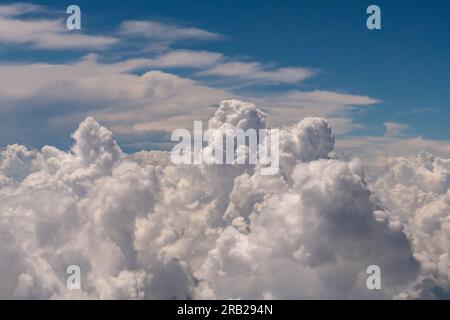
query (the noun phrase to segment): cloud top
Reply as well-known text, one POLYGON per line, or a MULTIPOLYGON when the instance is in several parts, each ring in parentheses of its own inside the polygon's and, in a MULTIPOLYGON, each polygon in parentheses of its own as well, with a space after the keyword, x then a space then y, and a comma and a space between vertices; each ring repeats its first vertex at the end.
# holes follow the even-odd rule
MULTIPOLYGON (((127 155, 120 150, 111 132, 91 118, 86 118, 73 135, 75 143, 67 153, 47 145, 39 151, 13 144, 0 153, 0 228, 2 239, 0 273, 0 296, 4 298, 99 298, 120 299, 201 298, 382 298, 432 296, 432 288, 448 286, 447 241, 445 237, 445 218, 448 211, 449 161, 423 153, 415 160, 397 159, 375 183, 370 185, 359 160, 344 161, 328 157, 334 148, 334 135, 328 123, 322 118, 305 118, 293 127, 281 128, 282 171, 276 176, 261 176, 259 167, 208 165, 172 165, 167 152, 147 151, 127 155), (383 291, 369 291, 366 286, 366 268, 373 264, 381 266, 383 291), (82 290, 69 290, 65 287, 66 267, 72 264, 79 265, 82 271, 82 290)), ((234 100, 223 101, 209 123, 211 127, 237 126, 243 128, 266 127, 266 115, 253 104, 234 100)))

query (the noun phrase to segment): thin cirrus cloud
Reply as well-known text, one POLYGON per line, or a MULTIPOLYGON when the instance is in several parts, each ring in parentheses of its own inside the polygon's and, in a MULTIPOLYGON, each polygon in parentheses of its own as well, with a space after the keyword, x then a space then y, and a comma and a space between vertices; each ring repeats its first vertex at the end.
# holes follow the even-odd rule
POLYGON ((124 35, 128 35, 172 42, 178 40, 216 40, 221 39, 224 37, 217 33, 210 32, 199 28, 191 27, 181 27, 176 25, 153 21, 123 21, 119 29, 119 32, 124 35))
POLYGON ((29 4, 12 4, 10 5, 4 5, 0 6, 0 43, 15 45, 28 45, 35 48, 56 50, 65 49, 102 49, 118 42, 117 38, 105 36, 89 35, 78 33, 70 33, 66 30, 63 19, 37 18, 30 18, 23 16, 30 13, 47 13, 46 8, 29 4))
POLYGON ((16 3, 18 4, 1 5, 0 8, 0 16, 13 16, 22 15, 27 13, 31 13, 42 12, 46 11, 45 7, 37 5, 32 4, 20 3, 16 3))
MULTIPOLYGON (((176 166, 169 161, 169 153, 148 150, 128 155, 122 152, 111 131, 88 116, 73 134, 74 146, 67 152, 48 145, 36 151, 17 144, 0 151, 0 212, 7 219, 0 219, 0 226, 5 245, 0 246, 0 260, 8 262, 0 266, 0 298, 33 299, 291 299, 346 299, 435 298, 448 293, 449 276, 447 227, 446 220, 449 209, 449 184, 450 160, 422 152, 414 157, 390 159, 382 172, 367 182, 365 169, 358 160, 329 159, 335 150, 335 138, 332 129, 324 119, 307 117, 289 128, 280 128, 280 172, 275 176, 262 175, 259 168, 246 168, 238 165, 224 166, 176 166), (69 263, 79 265, 86 273, 82 290, 69 290, 60 275, 69 263), (383 290, 366 290, 366 267, 374 262, 383 270, 383 290)), ((237 120, 251 128, 266 127, 266 115, 254 105, 236 100, 222 102, 208 124, 220 131, 236 127, 237 120)))
POLYGON ((224 58, 222 54, 214 52, 202 51, 178 50, 174 50, 161 55, 153 59, 149 60, 149 65, 164 68, 180 67, 199 68, 207 67, 218 63, 224 58))
POLYGON ((409 125, 401 123, 393 122, 385 122, 384 125, 386 129, 386 131, 385 135, 388 136, 396 137, 405 135, 405 131, 409 128, 409 125))
POLYGON ((195 120, 203 119, 215 110, 210 106, 233 94, 173 74, 145 67, 153 62, 145 59, 132 59, 114 63, 100 62, 97 55, 88 55, 79 60, 62 64, 48 63, 0 64, 0 105, 5 106, 0 111, 0 125, 1 129, 0 146, 18 142, 36 145, 53 141, 74 124, 87 115, 92 115, 108 124, 122 137, 128 137, 135 134, 144 134, 156 131, 169 131, 179 127, 187 127, 195 120), (145 68, 149 70, 140 75, 133 72, 137 68, 145 68))
MULTIPOLYGON (((170 49, 170 43, 183 40, 217 40, 217 35, 204 30, 150 22, 121 24, 118 39, 127 40, 137 36, 159 41, 166 45, 162 52, 111 61, 108 50, 99 55, 92 53, 61 62, 43 62, 30 54, 32 62, 0 61, 0 146, 11 144, 0 151, 0 227, 3 241, 0 250, 0 273, 0 298, 42 299, 53 298, 131 299, 192 298, 202 299, 383 298, 434 298, 436 288, 448 295, 450 280, 448 225, 450 160, 448 142, 405 137, 406 124, 386 122, 387 134, 375 137, 343 137, 338 135, 360 126, 350 114, 354 108, 366 108, 380 101, 369 96, 322 90, 299 91, 283 86, 304 80, 314 75, 314 71, 306 68, 278 68, 253 61, 234 61, 220 53, 170 49), (112 129, 120 141, 137 148, 165 143, 154 131, 167 133, 176 128, 191 128, 193 120, 210 120, 207 125, 222 130, 244 123, 249 128, 280 128, 280 172, 275 176, 262 176, 259 169, 236 166, 173 166, 167 152, 147 151, 124 154, 111 132, 87 115, 91 116, 112 129), (223 85, 212 86, 209 77, 282 85, 275 90, 253 93, 225 89, 223 85), (84 290, 68 290, 61 276, 69 263, 75 263, 86 271, 84 290), (383 290, 367 291, 365 269, 374 262, 383 270, 383 290), (356 160, 347 161, 335 156, 338 150, 366 149, 366 156, 356 160), (398 153, 415 153, 418 148, 448 155, 439 158, 424 152, 413 157, 385 160, 398 153), (68 134, 77 122, 73 147, 68 149, 59 137, 68 134), (374 164, 386 166, 379 175, 366 175, 363 165, 374 164), (200 69, 182 76, 166 69, 179 67, 200 69), (229 97, 255 102, 258 106, 236 100, 229 97), (310 116, 325 116, 328 121, 310 116), (45 143, 52 145, 33 149, 45 143)), ((54 20, 29 20, 25 15, 42 9, 25 5, 0 6, 0 43, 25 44, 48 49, 68 48, 77 37, 57 40, 62 35, 52 29, 59 22, 54 20), (5 33, 12 23, 19 28, 11 31, 16 38, 5 33)), ((89 49, 99 48, 98 37, 77 39, 89 49)))
POLYGON ((337 134, 341 134, 348 133, 357 129, 361 129, 362 124, 353 122, 351 112, 356 108, 366 108, 377 104, 381 101, 368 96, 322 90, 307 91, 291 90, 291 91, 261 96, 250 100, 253 102, 264 107, 271 116, 274 124, 279 125, 294 122, 299 119, 313 115, 327 118, 332 125, 337 134))
MULTIPOLYGON (((88 55, 79 60, 60 64, 50 63, 0 64, 0 103, 8 107, 1 110, 0 122, 6 132, 0 139, 0 144, 8 144, 29 137, 24 143, 35 145, 46 140, 41 129, 37 134, 33 123, 40 128, 45 123, 45 129, 51 137, 68 135, 67 130, 87 115, 91 115, 107 124, 122 138, 132 141, 136 135, 141 135, 140 141, 155 142, 151 136, 154 131, 169 132, 176 128, 191 128, 193 120, 206 120, 215 110, 212 106, 222 99, 229 97, 237 97, 258 103, 270 114, 275 124, 282 124, 308 116, 324 116, 328 118, 338 133, 344 133, 358 126, 347 118, 335 114, 344 113, 351 108, 360 107, 375 103, 377 100, 362 96, 334 93, 335 101, 332 92, 320 92, 262 93, 257 97, 251 97, 221 88, 215 88, 207 83, 159 70, 155 66, 165 61, 165 66, 173 66, 182 64, 181 56, 195 54, 187 52, 175 52, 152 59, 129 59, 114 63, 102 61, 98 55, 88 55), (143 69, 143 74, 136 74, 135 69, 143 69), (14 116, 15 122, 6 121, 14 116), (12 132, 17 132, 16 137, 11 136, 12 132)), ((205 54, 211 61, 216 56, 205 54)))
MULTIPOLYGON (((234 61, 218 52, 182 50, 171 50, 146 61, 148 66, 163 68, 174 68, 178 67, 204 69, 196 74, 201 77, 210 76, 215 76, 224 79, 230 78, 238 80, 249 80, 256 83, 275 83, 287 84, 300 82, 315 75, 317 71, 312 69, 297 67, 273 68, 257 62, 250 62, 234 61)), ((359 99, 356 103, 358 105, 359 99)))
POLYGON ((316 71, 312 69, 297 67, 273 68, 258 62, 236 61, 225 57, 220 53, 204 51, 172 50, 168 47, 173 42, 185 40, 216 40, 223 39, 224 35, 193 27, 185 27, 154 21, 126 21, 122 22, 115 36, 107 36, 89 35, 81 33, 70 33, 65 29, 63 20, 46 18, 45 13, 51 12, 45 7, 29 4, 0 5, 0 42, 5 44, 22 45, 28 45, 35 48, 53 50, 75 49, 82 50, 99 50, 104 49, 120 42, 125 42, 134 37, 141 37, 153 40, 160 44, 159 48, 163 50, 163 54, 146 60, 146 66, 165 68, 181 67, 196 68, 205 68, 197 75, 248 80, 255 82, 282 83, 288 84, 302 81, 315 75, 316 71), (29 18, 25 16, 30 13, 40 13, 45 18, 29 18))
POLYGON ((0 5, 0 42, 8 44, 21 45, 29 45, 34 48, 54 50, 71 49, 77 49, 81 50, 92 49, 104 49, 120 42, 126 41, 130 38, 137 37, 141 37, 157 41, 162 49, 167 49, 168 44, 182 40, 216 40, 225 38, 222 35, 193 27, 183 27, 171 24, 153 21, 124 21, 115 32, 114 36, 106 36, 90 35, 82 33, 67 32, 63 19, 55 19, 49 15, 52 11, 46 7, 32 4, 22 3, 20 4, 14 4, 0 5), (25 16, 31 13, 38 14, 38 18, 25 16))
MULTIPOLYGON (((34 123, 36 115, 47 124, 47 128, 67 127, 89 114, 105 122, 121 136, 171 130, 176 127, 191 125, 193 119, 206 119, 213 111, 212 106, 222 99, 234 97, 258 103, 271 114, 275 124, 281 124, 308 116, 325 116, 335 126, 337 133, 346 133, 358 128, 359 124, 353 122, 348 112, 353 108, 376 104, 378 100, 365 96, 327 91, 303 91, 283 89, 283 85, 295 84, 317 75, 318 69, 299 67, 277 67, 273 65, 250 60, 240 61, 216 52, 202 50, 172 49, 171 43, 187 41, 213 41, 223 39, 223 35, 198 28, 153 21, 123 21, 113 33, 113 38, 66 32, 62 19, 55 20, 50 8, 26 4, 14 5, 0 5, 0 43, 9 43, 25 46, 24 51, 34 47, 52 50, 83 48, 89 53, 80 58, 58 63, 36 61, 29 63, 4 61, 0 66, 0 102, 9 106, 1 112, 5 119, 18 112, 22 115, 14 118, 34 123), (149 41, 138 41, 137 45, 144 46, 148 43, 161 43, 159 52, 136 50, 130 58, 111 61, 107 51, 95 55, 91 53, 114 45, 114 54, 120 56, 123 48, 119 44, 132 43, 136 39, 149 41), (226 87, 230 80, 239 85, 278 85, 282 90, 252 94, 226 87), (181 76, 172 70, 177 68, 198 70, 181 76), (36 14, 30 18, 29 13, 36 14), (61 108, 64 103, 67 107, 61 108)), ((10 132, 17 132, 16 137, 33 136, 23 132, 23 128, 33 128, 17 122, 13 129, 11 123, 4 123, 8 128, 1 143, 11 142, 10 132)))
MULTIPOLYGON (((249 80, 260 82, 281 83, 296 83, 312 77, 316 74, 316 70, 308 68, 295 67, 275 68, 256 62, 234 61, 218 53, 202 51, 197 52, 184 50, 180 50, 173 52, 167 52, 153 61, 152 65, 156 65, 162 67, 205 67, 205 69, 197 74, 201 76, 215 76, 226 78, 249 80)), ((173 24, 169 24, 153 21, 124 21, 119 28, 119 35, 129 37, 140 37, 150 39, 168 45, 172 42, 186 40, 217 40, 224 39, 223 35, 192 27, 181 27, 173 24)))
POLYGON ((210 69, 201 72, 200 75, 209 76, 217 76, 235 78, 239 78, 249 80, 257 80, 265 82, 286 83, 295 83, 311 77, 316 74, 316 71, 312 69, 297 67, 290 67, 273 69, 268 66, 255 62, 228 61, 217 65, 210 69))
POLYGON ((419 152, 424 151, 437 156, 446 157, 450 154, 450 145, 447 140, 436 140, 426 139, 420 136, 413 137, 397 136, 389 136, 367 136, 357 137, 355 136, 341 137, 337 141, 336 146, 339 151, 340 155, 355 157, 355 156, 362 160, 371 170, 378 170, 386 166, 387 159, 394 157, 408 157, 412 155, 417 155, 419 152))
MULTIPOLYGON (((204 69, 196 74, 201 77, 208 76, 216 76, 223 79, 231 78, 238 80, 249 80, 256 83, 282 83, 286 84, 299 82, 309 78, 316 74, 316 70, 299 67, 291 67, 272 69, 263 64, 255 62, 248 62, 234 61, 218 52, 182 50, 171 50, 146 61, 147 66, 163 68, 178 68, 176 67, 204 69)), ((361 99, 357 99, 354 104, 359 104, 361 99)), ((331 101, 336 97, 330 97, 331 101)))

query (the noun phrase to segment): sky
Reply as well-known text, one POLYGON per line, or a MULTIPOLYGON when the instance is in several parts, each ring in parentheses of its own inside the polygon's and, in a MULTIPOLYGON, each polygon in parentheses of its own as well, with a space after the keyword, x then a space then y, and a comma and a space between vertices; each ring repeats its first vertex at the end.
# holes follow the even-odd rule
MULTIPOLYGON (((222 92, 224 97, 243 97, 256 102, 267 112, 279 115, 277 123, 292 123, 307 115, 329 116, 337 134, 347 137, 372 137, 391 136, 444 141, 450 139, 447 125, 449 93, 448 89, 450 64, 447 57, 450 47, 448 11, 450 6, 447 1, 420 2, 394 1, 378 1, 382 14, 382 30, 368 30, 365 23, 368 16, 365 11, 370 1, 294 1, 270 2, 246 1, 242 3, 223 1, 131 1, 126 3, 103 1, 77 1, 82 13, 82 31, 66 31, 65 24, 67 4, 61 1, 33 1, 34 7, 18 14, 2 17, 0 60, 1 65, 54 64, 73 64, 90 55, 102 63, 111 64, 131 59, 151 59, 183 50, 192 53, 183 62, 172 65, 159 61, 126 71, 138 76, 146 72, 158 70, 222 92), (317 98, 317 103, 297 101, 303 99, 290 94, 295 92, 328 92, 347 96, 317 98), (131 21, 150 22, 175 29, 158 34, 145 34, 147 26, 126 25, 131 21), (61 37, 36 43, 32 27, 50 38, 56 33, 61 37), (20 23, 33 20, 37 23, 26 30, 20 23), (191 30, 194 34, 174 36, 170 33, 191 30), (263 71, 283 71, 280 79, 263 71), (282 110, 285 104, 291 105, 289 113, 282 110), (64 39, 65 45, 51 43, 64 39), (43 19, 54 24, 43 26, 43 19), (81 36, 79 43, 70 39, 81 36), (337 105, 325 107, 329 103, 337 105)), ((71 143, 66 137, 86 115, 91 114, 115 128, 124 147, 134 151, 140 148, 168 148, 157 141, 167 141, 167 134, 175 125, 153 130, 130 131, 131 122, 141 120, 110 121, 123 111, 133 113, 133 104, 157 102, 130 101, 122 95, 115 97, 113 102, 100 94, 91 101, 80 101, 84 94, 79 92, 60 100, 48 96, 64 89, 55 86, 53 75, 44 80, 35 75, 10 71, 17 76, 18 84, 9 84, 16 87, 23 83, 19 77, 35 78, 36 89, 10 99, 4 95, 2 117, 6 124, 2 131, 1 146, 17 142, 36 147, 51 143, 66 149, 71 143), (108 104, 117 104, 114 111, 98 112, 108 104)), ((222 97, 221 93, 217 93, 216 102, 211 95, 203 103, 216 106, 222 97)), ((151 106, 146 111, 141 107, 135 107, 150 115, 151 106)), ((7 1, 1 6, 18 5, 7 1)), ((179 115, 184 114, 182 108, 178 108, 179 115)), ((168 119, 160 115, 161 123, 168 119)), ((165 100, 158 100, 162 106, 165 100)))
POLYGON ((381 30, 366 29, 367 9, 369 1, 77 1, 81 11, 81 30, 66 30, 66 1, 0 2, 0 299, 426 299, 450 296, 450 139, 447 121, 449 117, 449 1, 376 1, 381 10, 381 30), (279 165, 273 175, 264 175, 262 165, 175 164, 171 159, 171 131, 182 128, 192 130, 194 121, 203 121, 204 128, 216 129, 216 135, 204 143, 203 153, 214 151, 230 129, 279 129, 279 165), (379 266, 381 288, 374 290, 367 285, 368 267, 379 266), (68 287, 68 267, 79 266, 79 288, 68 287))

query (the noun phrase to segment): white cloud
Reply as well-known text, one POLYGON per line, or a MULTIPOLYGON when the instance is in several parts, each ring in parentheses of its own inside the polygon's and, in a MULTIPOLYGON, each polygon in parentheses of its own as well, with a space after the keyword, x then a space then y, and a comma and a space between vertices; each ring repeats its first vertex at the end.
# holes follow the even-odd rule
MULTIPOLYGON (((168 49, 171 42, 189 40, 218 40, 224 36, 201 29, 151 21, 125 21, 118 31, 122 40, 142 39, 161 44, 158 55, 106 63, 94 54, 67 63, 0 63, 1 142, 11 142, 10 134, 40 141, 43 131, 53 139, 76 122, 85 119, 72 136, 76 143, 67 152, 48 145, 37 151, 15 143, 0 151, 0 298, 102 298, 106 299, 215 298, 350 298, 435 297, 435 287, 450 292, 448 218, 450 207, 450 148, 448 142, 403 137, 408 125, 386 122, 387 135, 382 137, 338 137, 335 156, 335 134, 347 133, 362 126, 352 121, 351 110, 375 105, 379 100, 366 96, 328 91, 281 91, 241 98, 262 106, 263 112, 253 104, 232 100, 221 103, 219 109, 213 108, 222 98, 239 97, 235 92, 158 70, 169 68, 197 68, 195 76, 215 76, 220 82, 227 79, 264 84, 294 84, 313 76, 316 70, 297 67, 278 68, 253 61, 235 61, 217 52, 168 49), (141 140, 128 139, 128 145, 154 145, 165 140, 149 141, 146 135, 182 127, 190 128, 194 120, 209 120, 208 126, 222 129, 228 127, 259 128, 280 126, 280 175, 262 177, 259 166, 173 166, 167 152, 143 151, 128 155, 121 150, 110 131, 86 115, 94 116, 122 138, 145 137, 141 140), (65 267, 77 263, 82 269, 82 291, 68 291, 65 287, 65 267), (382 267, 383 291, 368 291, 365 285, 367 265, 377 264, 382 267), (362 160, 345 161, 339 156, 343 153, 358 154, 362 160), (402 157, 423 149, 438 154, 419 153, 417 157, 402 157)), ((0 43, 47 49, 102 49, 118 42, 119 37, 105 37, 66 32, 63 20, 48 19, 46 7, 24 4, 0 5, 0 43), (28 18, 29 13, 42 14, 42 18, 28 18)))
POLYGON ((405 132, 409 127, 409 125, 395 122, 385 122, 384 125, 386 129, 386 136, 393 136, 391 137, 401 136, 405 134, 405 132))
MULTIPOLYGON (((450 171, 449 160, 422 154, 416 159, 393 159, 381 176, 369 185, 361 162, 326 159, 333 151, 334 135, 326 120, 314 118, 304 119, 292 128, 282 129, 281 149, 289 164, 283 164, 280 175, 262 176, 258 167, 238 166, 173 166, 168 153, 152 151, 126 155, 117 146, 110 131, 87 118, 73 135, 76 143, 68 153, 49 146, 34 151, 18 145, 9 147, 0 154, 0 230, 4 244, 0 248, 0 273, 0 297, 31 298, 99 298, 122 299, 145 298, 382 298, 423 296, 434 297, 427 283, 433 282, 433 286, 448 290, 448 240, 446 236, 450 171), (82 269, 82 291, 70 291, 65 288, 65 267, 77 263, 82 269), (380 265, 382 272, 382 291, 366 290, 366 267, 373 264, 380 265)), ((265 126, 264 115, 252 105, 234 101, 222 103, 210 125, 215 127, 234 126, 244 122, 251 127, 265 126)))
POLYGON ((29 13, 33 13, 45 11, 45 8, 41 6, 27 3, 17 3, 15 4, 1 5, 0 8, 0 16, 9 16, 9 17, 21 15, 29 13))
POLYGON ((32 18, 25 18, 21 16, 31 12, 46 12, 43 8, 33 5, 21 4, 19 5, 0 5, 0 43, 6 44, 25 45, 29 45, 33 47, 45 49, 102 49, 115 43, 119 40, 113 37, 88 35, 81 33, 76 33, 67 31, 64 21, 60 19, 32 18))
POLYGON ((171 42, 179 40, 214 40, 221 39, 222 35, 201 29, 192 27, 183 27, 172 24, 165 23, 154 21, 124 21, 120 27, 120 33, 127 35, 132 35, 157 40, 161 40, 171 42))
MULTIPOLYGON (((122 24, 116 37, 93 36, 66 31, 62 20, 54 19, 46 7, 25 4, 0 6, 0 42, 50 49, 80 48, 93 50, 106 47, 120 41, 132 43, 134 36, 151 38, 152 42, 164 42, 159 51, 148 53, 144 58, 138 49, 134 54, 135 58, 111 62, 107 53, 100 57, 90 53, 81 59, 59 63, 25 63, 4 61, 0 66, 0 97, 2 120, 13 117, 14 121, 6 121, 4 128, 5 134, 0 135, 0 144, 16 142, 17 138, 30 137, 26 143, 35 144, 43 139, 23 130, 35 130, 38 123, 33 123, 36 113, 46 124, 46 136, 61 136, 62 130, 74 126, 86 116, 93 115, 113 129, 121 136, 144 135, 158 131, 169 131, 177 127, 187 127, 195 120, 206 120, 214 113, 212 106, 221 99, 236 97, 257 103, 270 114, 274 125, 293 124, 293 120, 308 116, 325 116, 334 126, 337 134, 346 133, 358 128, 360 124, 352 122, 350 112, 353 108, 374 104, 379 101, 370 97, 326 91, 281 91, 269 94, 262 92, 250 97, 242 89, 238 95, 235 90, 227 88, 231 79, 235 85, 264 84, 293 84, 311 77, 317 72, 313 69, 297 67, 277 68, 263 63, 248 61, 236 61, 217 52, 170 49, 169 44, 180 40, 216 40, 222 36, 205 30, 152 21, 126 21, 122 24), (199 69, 190 75, 180 76, 159 71, 172 68, 199 69), (28 17, 27 13, 36 13, 43 18, 28 17), (9 135, 16 136, 15 140, 9 140, 9 135), (215 77, 211 82, 207 75, 215 77)), ((128 145, 146 145, 162 141, 127 141, 128 145)))
POLYGON ((294 100, 298 99, 313 102, 328 103, 332 103, 344 105, 370 105, 381 102, 379 100, 366 96, 362 96, 335 92, 319 90, 308 92, 294 92, 287 94, 286 98, 294 100))
POLYGON ((450 145, 448 140, 439 140, 425 139, 421 137, 413 137, 409 138, 382 136, 361 136, 359 137, 351 136, 341 137, 337 142, 337 150, 341 153, 351 156, 356 156, 362 159, 370 168, 378 168, 384 166, 389 157, 407 157, 418 153, 421 151, 426 151, 439 156, 446 157, 450 154, 450 145))
POLYGON ((159 56, 154 59, 152 59, 150 65, 161 68, 174 67, 203 68, 217 63, 223 58, 222 54, 213 52, 203 51, 176 50, 175 50, 159 56))
MULTIPOLYGON (((126 41, 133 37, 143 37, 158 42, 151 45, 167 50, 167 45, 179 40, 215 40, 222 39, 223 35, 192 27, 184 27, 171 24, 153 21, 124 21, 116 32, 115 36, 87 35, 82 27, 82 32, 67 31, 65 24, 65 16, 57 19, 47 7, 24 3, 17 4, 0 5, 0 43, 16 45, 27 45, 35 48, 57 50, 73 49, 77 50, 96 49, 104 49, 118 43, 119 41, 126 41), (38 16, 28 17, 28 13, 33 13, 38 16)), ((181 52, 166 58, 179 59, 184 59, 181 52)))
POLYGON ((448 215, 450 211, 450 159, 437 157, 425 152, 420 152, 416 157, 408 157, 390 158, 381 172, 374 181, 374 189, 378 196, 389 211, 386 218, 394 223, 405 225, 407 234, 413 248, 415 257, 421 264, 421 276, 415 283, 411 284, 411 294, 404 297, 414 298, 418 297, 425 298, 433 297, 432 291, 438 287, 448 292, 450 288, 450 259, 449 254, 450 244, 448 215), (428 287, 431 291, 422 289, 428 287))
MULTIPOLYGON (((224 58, 218 53, 198 51, 175 50, 150 58, 135 58, 112 63, 103 62, 99 56, 91 54, 80 59, 62 64, 40 63, 0 63, 0 102, 6 107, 1 110, 3 120, 20 113, 21 117, 15 116, 16 122, 5 122, 4 127, 7 133, 3 135, 0 143, 18 142, 9 140, 7 135, 16 132, 19 137, 27 136, 39 138, 36 134, 25 132, 36 128, 22 125, 23 121, 34 121, 36 113, 40 113, 40 119, 44 121, 49 135, 55 136, 71 127, 88 115, 94 116, 110 127, 121 137, 141 136, 159 131, 169 132, 176 128, 191 128, 193 120, 206 120, 213 115, 218 100, 230 97, 240 97, 236 93, 206 85, 200 82, 157 70, 162 68, 179 67, 201 68, 219 61, 224 58), (139 69, 141 74, 134 72, 139 69)), ((264 110, 270 115, 273 125, 293 124, 293 119, 300 119, 307 116, 316 116, 327 117, 339 133, 358 128, 358 124, 352 123, 348 113, 352 108, 375 104, 377 100, 363 96, 320 91, 304 92, 292 92, 266 95, 262 92, 259 97, 242 97, 263 106, 264 110)), ((144 145, 150 141, 132 141, 135 146, 144 145)), ((159 140, 153 142, 168 142, 159 140)))
POLYGON ((232 77, 240 79, 252 80, 256 80, 264 82, 287 83, 295 83, 304 80, 313 76, 316 73, 311 69, 296 67, 280 68, 274 69, 255 62, 249 62, 229 61, 217 65, 210 69, 201 72, 202 75, 210 75, 226 77, 232 77))

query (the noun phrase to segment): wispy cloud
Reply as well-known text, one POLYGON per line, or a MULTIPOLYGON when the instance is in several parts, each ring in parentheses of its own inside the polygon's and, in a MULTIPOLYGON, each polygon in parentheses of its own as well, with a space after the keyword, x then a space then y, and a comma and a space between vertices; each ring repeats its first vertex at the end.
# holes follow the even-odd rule
POLYGON ((124 21, 120 27, 120 33, 126 35, 130 35, 152 39, 172 42, 178 40, 215 40, 223 38, 223 36, 217 33, 210 32, 202 29, 191 27, 183 27, 176 25, 153 21, 124 21))
POLYGON ((379 168, 385 166, 388 158, 400 156, 408 156, 416 154, 422 151, 426 151, 436 155, 447 157, 450 153, 450 144, 448 140, 440 140, 426 139, 420 136, 414 137, 371 136, 349 136, 347 137, 341 137, 337 141, 337 151, 350 157, 357 157, 362 159, 366 165, 375 168, 379 168))
POLYGON ((6 61, 0 64, 0 103, 6 106, 0 113, 3 119, 16 119, 5 124, 6 132, 0 143, 9 141, 10 132, 16 132, 18 137, 31 136, 38 140, 38 135, 24 132, 35 129, 34 120, 38 114, 40 126, 44 122, 48 130, 64 130, 82 119, 85 115, 93 115, 115 130, 121 136, 144 135, 159 131, 169 131, 177 127, 187 127, 195 120, 207 119, 215 110, 210 105, 216 105, 220 100, 233 97, 254 102, 265 109, 277 125, 290 124, 308 116, 325 116, 333 125, 338 133, 348 133, 362 126, 353 122, 349 112, 353 108, 376 104, 378 100, 367 96, 326 91, 303 91, 283 89, 283 85, 298 83, 317 74, 319 69, 299 67, 281 67, 252 60, 238 61, 219 52, 200 50, 172 49, 171 44, 178 41, 216 40, 224 38, 219 34, 197 28, 152 21, 125 21, 112 33, 114 37, 93 36, 66 31, 63 21, 52 19, 53 15, 47 7, 24 4, 0 6, 0 42, 19 45, 48 49, 86 48, 79 59, 56 63, 49 62, 13 63, 6 61), (116 58, 112 62, 106 50, 99 54, 85 54, 120 42, 146 46, 147 42, 162 43, 158 52, 142 52, 138 50, 127 59, 123 58, 120 46, 114 46, 116 58), (278 85, 282 90, 255 93, 227 88, 230 79, 239 85, 278 85), (181 76, 176 74, 176 68, 198 69, 192 72, 188 71, 181 76), (29 17, 27 13, 36 13, 44 18, 29 17))
POLYGON ((255 62, 228 61, 217 65, 210 69, 204 71, 199 74, 204 75, 237 78, 248 80, 256 80, 264 82, 287 83, 295 83, 311 77, 315 74, 315 71, 311 69, 298 67, 274 68, 255 62))
MULTIPOLYGON (((10 119, 12 115, 21 114, 12 122, 1 121, 8 132, 20 130, 20 137, 29 136, 38 140, 43 138, 38 135, 26 131, 35 129, 34 125, 23 126, 24 122, 46 123, 46 130, 51 130, 64 132, 87 115, 92 115, 109 125, 121 137, 150 134, 157 131, 167 132, 180 127, 191 127, 193 120, 205 120, 215 111, 211 106, 226 98, 235 97, 249 100, 260 104, 272 117, 275 124, 284 124, 297 121, 307 116, 325 116, 334 126, 339 134, 358 128, 359 124, 352 122, 351 118, 345 116, 346 110, 356 107, 376 103, 376 100, 369 97, 329 92, 320 92, 262 93, 257 97, 213 87, 208 84, 166 72, 159 71, 162 66, 190 65, 196 58, 198 66, 221 59, 221 55, 205 52, 196 53, 185 51, 179 52, 175 51, 152 59, 130 59, 112 63, 101 62, 98 55, 88 55, 79 60, 61 64, 42 63, 12 64, 0 64, 0 104, 9 106, 1 111, 1 119, 10 119), (136 74, 135 69, 143 69, 143 74, 136 74)), ((0 143, 6 143, 10 137, 8 133, 1 138, 0 143)))
POLYGON ((41 17, 37 18, 26 18, 22 15, 33 12, 46 12, 42 7, 26 4, 21 4, 17 5, 0 5, 0 43, 16 45, 28 45, 32 47, 44 49, 102 49, 115 43, 119 40, 113 37, 90 35, 67 31, 63 19, 55 19, 47 18, 45 14, 41 17))
POLYGON ((396 137, 405 135, 406 131, 409 127, 409 125, 401 123, 393 122, 385 122, 384 125, 386 129, 386 131, 385 135, 387 136, 396 137))
POLYGON ((17 4, 0 5, 0 16, 9 16, 9 17, 21 15, 29 13, 42 12, 46 11, 45 7, 39 5, 24 3, 15 3, 17 4))
POLYGON ((223 55, 219 53, 204 51, 177 50, 176 50, 160 55, 153 59, 149 60, 149 65, 162 68, 180 67, 195 68, 204 68, 213 65, 217 63, 223 59, 223 55))
POLYGON ((284 91, 275 94, 273 93, 253 98, 251 101, 263 107, 265 111, 269 113, 275 125, 279 125, 287 123, 294 123, 299 119, 310 116, 317 116, 324 117, 332 123, 338 134, 343 134, 362 127, 361 124, 353 122, 350 112, 356 108, 365 108, 379 103, 379 100, 368 96, 353 94, 319 90, 309 91, 292 90, 288 92, 284 91))

